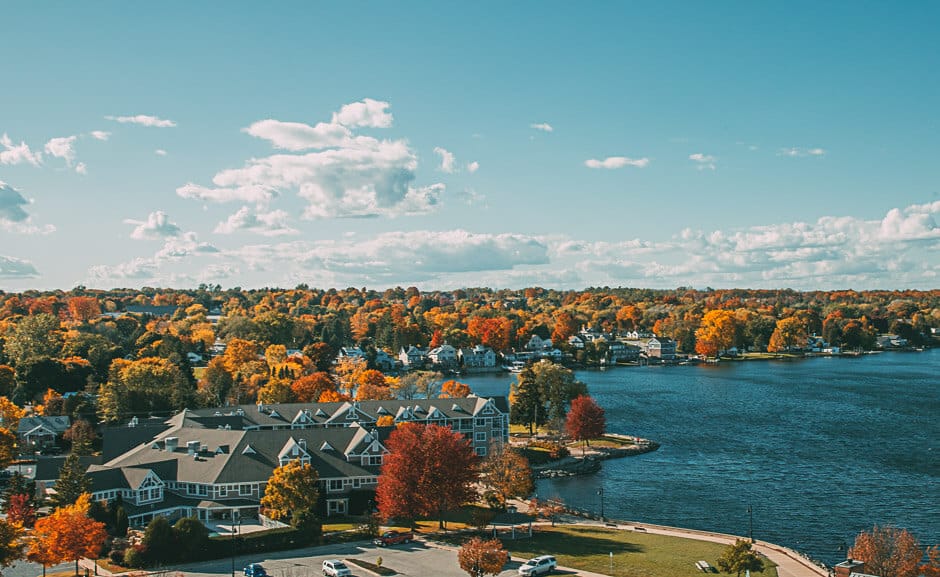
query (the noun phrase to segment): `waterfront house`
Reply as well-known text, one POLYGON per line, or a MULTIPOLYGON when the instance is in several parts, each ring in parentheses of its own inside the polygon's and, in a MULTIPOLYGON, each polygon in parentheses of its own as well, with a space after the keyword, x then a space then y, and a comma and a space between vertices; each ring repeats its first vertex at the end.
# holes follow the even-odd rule
POLYGON ((427 350, 420 347, 418 347, 411 345, 406 350, 403 346, 400 350, 398 357, 404 369, 420 369, 424 367, 427 357, 427 350))
POLYGON ((27 452, 33 452, 58 446, 62 436, 71 425, 70 417, 66 416, 32 416, 20 418, 16 432, 21 450, 27 452))
POLYGON ((656 358, 665 361, 671 361, 675 359, 676 353, 676 342, 666 337, 652 337, 646 343, 646 351, 649 358, 656 358))
MULTIPOLYGON (((410 422, 448 426, 466 436, 477 455, 485 456, 491 443, 508 442, 508 403, 504 397, 319 403, 268 404, 246 405, 223 409, 184 410, 165 422, 162 430, 101 465, 91 466, 88 471, 93 499, 113 502, 120 496, 132 526, 145 526, 155 515, 174 519, 191 515, 205 522, 258 516, 264 488, 274 469, 294 459, 310 464, 318 471, 321 495, 318 513, 328 516, 363 512, 373 495, 386 451, 384 442, 395 427, 376 427, 377 420, 389 415, 395 424, 410 422)), ((105 434, 120 434, 120 428, 111 428, 105 434)))
POLYGON ((458 350, 458 356, 463 367, 468 370, 479 369, 491 369, 496 367, 496 353, 490 348, 479 344, 472 348, 462 348, 458 350))
POLYGON ((452 346, 446 343, 442 344, 442 345, 431 350, 427 354, 427 358, 436 366, 445 369, 455 367, 458 359, 457 350, 452 346))

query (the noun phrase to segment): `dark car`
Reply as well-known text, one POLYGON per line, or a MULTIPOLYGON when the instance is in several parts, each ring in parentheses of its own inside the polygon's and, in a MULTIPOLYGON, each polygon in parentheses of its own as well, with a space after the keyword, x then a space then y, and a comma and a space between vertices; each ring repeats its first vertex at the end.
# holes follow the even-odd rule
POLYGON ((263 566, 257 563, 251 563, 244 568, 244 573, 245 577, 267 577, 267 573, 263 566))

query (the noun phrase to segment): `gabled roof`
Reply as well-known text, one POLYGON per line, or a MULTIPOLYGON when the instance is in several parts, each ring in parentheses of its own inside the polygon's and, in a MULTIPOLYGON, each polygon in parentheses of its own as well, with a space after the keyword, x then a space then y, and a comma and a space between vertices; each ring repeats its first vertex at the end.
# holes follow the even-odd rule
POLYGON ((24 417, 19 420, 17 431, 17 435, 24 435, 29 432, 45 429, 55 434, 60 434, 65 432, 71 425, 70 417, 66 416, 33 416, 29 417, 24 417))

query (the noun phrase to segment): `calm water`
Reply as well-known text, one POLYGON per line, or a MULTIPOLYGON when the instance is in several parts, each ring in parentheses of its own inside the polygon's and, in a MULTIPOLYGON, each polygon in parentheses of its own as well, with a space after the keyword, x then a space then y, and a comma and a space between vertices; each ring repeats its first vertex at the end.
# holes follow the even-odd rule
MULTIPOLYGON (((820 358, 788 362, 727 363, 717 367, 636 367, 577 372, 577 377, 588 385, 589 392, 606 411, 609 432, 633 434, 661 442, 660 450, 642 456, 606 461, 601 473, 586 477, 540 481, 537 490, 540 497, 561 497, 571 506, 600 510, 599 490, 603 488, 605 514, 609 517, 746 535, 748 531, 747 504, 752 504, 754 537, 789 546, 830 564, 845 558, 838 546, 874 524, 892 524, 910 529, 924 545, 940 543, 940 349, 922 353, 890 353, 843 359, 820 358)), ((463 378, 480 395, 506 394, 513 377, 505 374, 463 378)))

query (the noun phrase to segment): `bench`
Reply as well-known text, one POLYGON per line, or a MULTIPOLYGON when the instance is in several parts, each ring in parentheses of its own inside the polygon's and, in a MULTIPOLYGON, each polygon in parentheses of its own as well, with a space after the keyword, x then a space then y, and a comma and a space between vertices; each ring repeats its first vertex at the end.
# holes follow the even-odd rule
POLYGON ((713 572, 713 568, 704 560, 700 560, 695 563, 695 566, 701 571, 705 573, 709 573, 713 572))

